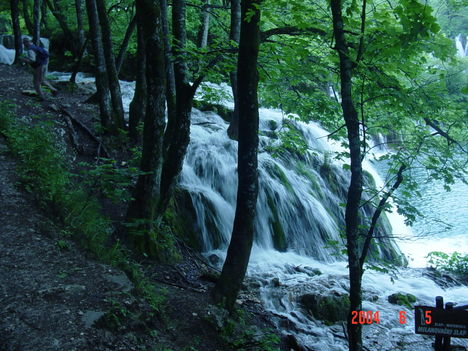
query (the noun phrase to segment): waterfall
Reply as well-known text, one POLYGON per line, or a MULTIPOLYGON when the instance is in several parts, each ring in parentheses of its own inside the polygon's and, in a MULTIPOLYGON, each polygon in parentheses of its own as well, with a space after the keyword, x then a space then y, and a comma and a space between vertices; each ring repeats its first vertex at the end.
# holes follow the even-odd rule
POLYGON ((457 52, 460 57, 466 57, 468 53, 468 37, 462 37, 462 35, 460 34, 458 34, 455 39, 456 49, 457 47, 457 52))
MULTIPOLYGON (((277 110, 260 109, 259 190, 255 228, 255 247, 267 250, 290 251, 326 262, 337 260, 343 247, 344 211, 349 175, 343 168, 343 162, 334 159, 335 151, 343 151, 340 146, 327 141, 327 132, 316 123, 304 123, 285 118, 282 112, 277 110), (292 128, 301 135, 307 146, 307 151, 302 153, 291 150, 284 150, 275 154, 275 147, 279 147, 278 133, 286 128, 292 128)), ((226 132, 228 123, 215 113, 198 111, 194 108, 192 115, 191 139, 180 180, 180 186, 190 194, 192 209, 203 251, 226 248, 229 242, 234 218, 237 188, 237 142, 228 139, 226 132)), ((373 247, 379 256, 388 260, 398 261, 401 253, 391 240, 379 239, 382 245, 373 247)), ((391 226, 383 219, 379 234, 391 234, 391 226)), ((363 215, 369 218, 373 209, 369 206, 363 209, 363 215)), ((368 182, 373 183, 372 177, 367 173, 368 182)))

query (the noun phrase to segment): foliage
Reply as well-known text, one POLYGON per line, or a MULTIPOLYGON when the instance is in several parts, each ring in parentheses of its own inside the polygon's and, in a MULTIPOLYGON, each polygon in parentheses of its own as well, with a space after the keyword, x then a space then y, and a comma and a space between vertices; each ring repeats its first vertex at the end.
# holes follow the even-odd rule
POLYGON ((83 168, 80 174, 80 179, 83 184, 87 185, 89 190, 93 192, 101 192, 103 196, 110 199, 115 203, 128 203, 131 199, 131 195, 129 191, 129 188, 133 183, 138 175, 143 173, 137 167, 131 166, 126 161, 119 164, 116 160, 101 158, 98 163, 93 164, 83 162, 78 165, 83 168))
POLYGON ((468 255, 457 252, 453 252, 451 255, 443 252, 438 251, 434 251, 427 254, 428 261, 434 268, 456 273, 463 274, 467 275, 468 269, 468 255))
MULTIPOLYGON (((110 221, 101 214, 101 209, 97 200, 79 184, 74 183, 72 175, 69 171, 69 165, 61 152, 52 130, 53 123, 39 120, 32 126, 13 117, 14 105, 2 101, 0 105, 0 131, 7 139, 10 150, 19 159, 18 168, 21 183, 27 191, 31 192, 38 203, 45 211, 52 211, 62 220, 65 227, 61 232, 63 237, 73 236, 79 243, 92 252, 101 260, 123 269, 134 283, 138 293, 147 300, 154 312, 161 311, 165 297, 165 292, 155 287, 145 276, 141 267, 132 261, 129 256, 117 241, 114 245, 109 245, 109 237, 112 231, 110 221)), ((69 244, 62 238, 55 243, 60 250, 65 250, 69 248, 69 244)))
POLYGON ((231 347, 236 350, 243 351, 253 350, 260 351, 274 351, 279 350, 278 345, 280 341, 280 338, 269 330, 261 330, 248 324, 248 316, 244 311, 238 310, 234 319, 230 317, 225 320, 220 332, 221 338, 231 347))

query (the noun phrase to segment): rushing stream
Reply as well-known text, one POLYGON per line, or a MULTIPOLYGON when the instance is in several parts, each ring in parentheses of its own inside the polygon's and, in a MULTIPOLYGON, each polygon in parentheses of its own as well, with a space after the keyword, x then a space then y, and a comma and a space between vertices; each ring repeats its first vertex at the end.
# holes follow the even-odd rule
MULTIPOLYGON (((349 176, 333 155, 339 146, 327 141, 327 132, 317 124, 286 121, 280 110, 261 109, 259 167, 259 181, 260 187, 255 226, 256 238, 247 274, 258 283, 261 300, 267 310, 273 313, 277 323, 285 335, 293 335, 307 350, 348 350, 342 322, 327 325, 306 312, 301 303, 305 295, 346 296, 348 287, 347 270, 343 256, 337 255, 343 244, 340 234, 343 229, 343 206, 349 176), (288 126, 297 130, 306 139, 308 151, 300 155, 293 152, 281 153, 274 158, 271 151, 278 143, 277 132, 288 126)), ((191 139, 180 180, 180 186, 188 192, 203 250, 207 256, 214 254, 224 258, 231 233, 234 216, 237 185, 237 143, 229 139, 226 132, 228 125, 218 114, 193 109, 191 139)), ((364 340, 369 350, 429 350, 433 339, 414 334, 413 312, 406 307, 390 304, 386 298, 393 293, 409 293, 416 296, 418 304, 433 305, 435 296, 442 295, 446 301, 468 304, 468 287, 462 286, 443 289, 424 275, 421 269, 401 268, 396 277, 368 270, 363 277, 363 310, 380 312, 380 323, 364 326, 364 340), (406 311, 407 323, 400 324, 399 311, 406 311)), ((453 211, 453 204, 446 204, 447 199, 432 186, 421 204, 434 209, 447 221, 461 223, 454 232, 446 233, 448 240, 462 240, 467 227, 466 188, 462 189, 460 197, 452 199, 459 205, 457 211, 453 211), (449 217, 453 213, 457 218, 449 217)), ((412 234, 404 225, 401 217, 394 214, 389 216, 389 221, 382 221, 380 233, 399 234, 407 240, 412 234)), ((375 255, 395 261, 403 257, 393 240, 381 240, 381 245, 374 247, 375 255)), ((412 247, 412 241, 401 241, 406 254, 414 254, 410 250, 418 250, 432 240, 441 240, 433 236, 424 238, 426 244, 412 247)), ((121 82, 126 108, 132 96, 133 83, 121 82)), ((369 161, 364 167, 375 179, 377 186, 382 183, 369 161)), ((457 250, 466 251, 468 244, 465 239, 457 244, 457 250)), ((467 339, 455 339, 457 344, 468 346, 467 339)), ((90 81, 80 76, 79 81, 90 81)), ((368 216, 371 209, 364 209, 368 216)), ((421 228, 428 227, 422 222, 421 228)), ((421 251, 416 256, 421 257, 421 251)))

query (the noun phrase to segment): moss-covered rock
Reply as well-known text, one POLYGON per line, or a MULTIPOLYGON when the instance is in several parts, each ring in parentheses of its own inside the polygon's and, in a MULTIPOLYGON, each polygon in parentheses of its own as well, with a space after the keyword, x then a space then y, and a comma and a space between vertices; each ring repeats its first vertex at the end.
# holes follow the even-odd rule
POLYGON ((267 193, 267 202, 269 207, 272 214, 271 224, 272 234, 272 239, 274 247, 276 250, 284 252, 287 248, 287 242, 283 227, 281 223, 277 208, 273 199, 271 195, 267 193))
POLYGON ((205 101, 199 100, 194 100, 193 103, 193 107, 198 109, 201 111, 209 111, 213 112, 217 114, 221 117, 227 122, 230 123, 232 119, 232 110, 220 104, 210 103, 205 101))
POLYGON ((388 300, 390 303, 405 306, 411 309, 416 302, 417 300, 415 296, 411 294, 397 293, 391 294, 393 295, 388 296, 388 300))
POLYGON ((339 321, 346 321, 350 303, 348 295, 326 296, 315 294, 306 294, 301 296, 299 301, 303 310, 307 313, 311 314, 315 319, 321 320, 328 324, 333 324, 339 321))

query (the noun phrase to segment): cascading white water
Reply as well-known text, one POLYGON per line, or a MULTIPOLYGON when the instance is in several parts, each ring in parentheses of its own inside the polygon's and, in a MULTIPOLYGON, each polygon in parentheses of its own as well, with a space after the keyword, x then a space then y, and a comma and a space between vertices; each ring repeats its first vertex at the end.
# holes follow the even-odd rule
MULTIPOLYGON (((346 295, 349 286, 345 261, 335 260, 331 255, 337 248, 328 249, 325 244, 329 239, 341 242, 340 233, 343 223, 343 208, 339 205, 347 188, 348 176, 343 170, 341 163, 333 161, 333 152, 341 148, 336 144, 329 143, 325 137, 327 133, 316 124, 293 123, 307 141, 309 151, 302 158, 292 153, 284 153, 275 159, 265 150, 276 143, 275 134, 283 124, 283 115, 280 111, 261 109, 259 168, 260 188, 257 210, 256 230, 257 234, 247 274, 260 285, 259 296, 265 308, 274 314, 278 326, 284 335, 293 335, 306 350, 335 351, 348 350, 341 323, 329 325, 310 316, 301 306, 301 297, 306 294, 335 295, 346 295), (320 269, 320 275, 313 269, 320 269)), ((226 136, 227 123, 215 113, 193 110, 192 117, 191 140, 179 183, 189 193, 196 217, 196 227, 200 234, 206 254, 213 252, 221 257, 225 257, 225 249, 230 238, 234 216, 237 185, 237 144, 226 136)), ((401 350, 424 351, 429 349, 433 338, 414 334, 413 312, 405 307, 390 304, 387 299, 390 294, 398 292, 410 293, 416 296, 419 304, 434 305, 434 296, 441 295, 447 300, 464 304, 468 303, 468 287, 456 287, 443 290, 419 270, 402 269, 399 274, 400 278, 393 281, 388 275, 367 270, 363 278, 363 310, 379 311, 381 322, 364 327, 364 344, 371 350, 401 350), (408 319, 403 325, 399 321, 399 311, 405 311, 408 319)), ((124 105, 128 106, 133 88, 133 83, 122 82, 122 90, 125 96, 124 105)), ((466 339, 458 339, 457 344, 468 346, 466 339)), ((249 300, 250 295, 241 293, 241 301, 249 300)), ((388 240, 384 245, 392 247, 392 252, 398 252, 388 240)), ((371 166, 367 164, 367 170, 372 172, 371 166)))
POLYGON ((458 55, 461 57, 466 57, 468 54, 468 37, 464 37, 464 39, 461 34, 460 34, 455 37, 455 42, 457 50, 458 55))
MULTIPOLYGON (((259 193, 255 225, 256 235, 255 245, 264 249, 292 250, 297 253, 309 256, 325 261, 332 261, 337 248, 327 249, 327 243, 331 240, 342 243, 340 235, 343 229, 344 211, 340 204, 344 202, 348 178, 340 163, 333 160, 333 146, 326 142, 327 132, 314 123, 288 122, 289 127, 293 124, 304 136, 308 145, 308 152, 302 155, 285 152, 274 158, 266 149, 279 142, 273 138, 275 134, 283 125, 283 114, 277 110, 260 109, 261 123, 261 137, 259 157, 259 193)), ((192 114, 191 140, 179 184, 190 193, 196 213, 197 227, 201 230, 204 251, 227 247, 230 238, 235 210, 235 202, 237 190, 237 143, 227 138, 226 132, 228 124, 220 117, 213 113, 203 113, 195 109, 192 114)))

